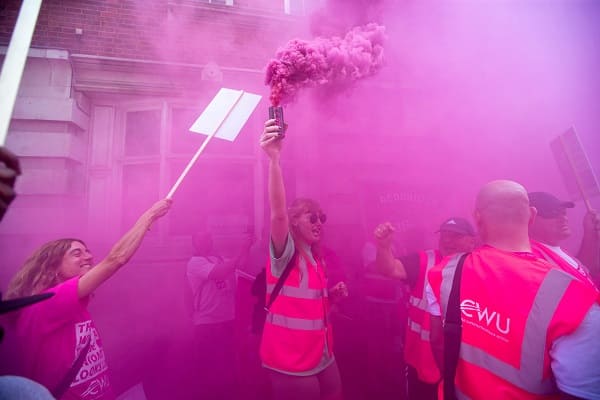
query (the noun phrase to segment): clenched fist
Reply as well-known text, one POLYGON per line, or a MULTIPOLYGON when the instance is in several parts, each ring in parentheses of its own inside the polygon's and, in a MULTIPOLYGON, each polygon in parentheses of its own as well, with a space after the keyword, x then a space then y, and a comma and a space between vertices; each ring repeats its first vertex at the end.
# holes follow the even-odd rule
POLYGON ((374 232, 374 236, 379 247, 388 248, 390 247, 392 242, 395 229, 390 222, 386 222, 377 226, 374 232))

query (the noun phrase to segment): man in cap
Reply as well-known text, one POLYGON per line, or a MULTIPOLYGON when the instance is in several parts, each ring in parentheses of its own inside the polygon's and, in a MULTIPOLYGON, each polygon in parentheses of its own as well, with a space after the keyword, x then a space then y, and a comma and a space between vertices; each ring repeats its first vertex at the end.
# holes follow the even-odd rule
POLYGON ((483 245, 470 253, 448 257, 428 272, 429 285, 427 289, 431 316, 431 341, 438 365, 445 368, 444 399, 462 398, 498 400, 509 399, 573 398, 600 399, 600 347, 598 343, 598 332, 600 328, 600 309, 597 291, 578 278, 555 267, 542 258, 532 254, 528 228, 537 210, 531 206, 525 188, 513 181, 500 180, 490 182, 481 189, 476 199, 475 218, 483 245))
POLYGON ((583 236, 579 252, 576 257, 571 256, 560 247, 560 243, 570 237, 571 233, 568 222, 567 213, 567 208, 574 208, 574 203, 570 201, 562 201, 550 193, 544 192, 529 192, 530 205, 536 208, 538 214, 529 227, 529 233, 532 240, 532 249, 534 253, 550 262, 550 263, 591 283, 593 277, 597 279, 600 271, 600 218, 597 212, 592 210, 585 215, 583 225, 583 236))
POLYGON ((406 281, 411 290, 409 299, 407 328, 404 349, 407 368, 407 388, 409 400, 416 399, 420 400, 437 399, 437 387, 441 377, 440 372, 433 358, 430 342, 430 317, 427 310, 428 306, 425 290, 427 272, 443 258, 458 252, 464 252, 471 251, 475 244, 475 232, 472 226, 465 218, 454 217, 446 220, 440 225, 439 234, 438 250, 429 250, 399 258, 394 257, 391 246, 394 229, 391 223, 387 222, 379 225, 375 230, 375 236, 377 244, 376 264, 379 271, 385 275, 406 281))

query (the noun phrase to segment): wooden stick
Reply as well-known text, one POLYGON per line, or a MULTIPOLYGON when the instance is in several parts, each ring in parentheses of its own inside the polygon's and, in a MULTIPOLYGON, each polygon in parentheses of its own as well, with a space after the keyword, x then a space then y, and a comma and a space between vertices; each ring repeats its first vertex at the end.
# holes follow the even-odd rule
POLYGON ((245 91, 240 91, 240 93, 233 105, 222 120, 213 133, 208 136, 194 155, 171 189, 167 195, 166 199, 171 199, 183 180, 204 150, 210 141, 217 133, 229 116, 242 97, 245 91))
POLYGON ((4 145, 6 140, 10 123, 29 49, 42 1, 43 0, 24 0, 21 7, 9 45, 0 74, 0 146, 4 145))
MULTIPOLYGON (((562 147, 572 171, 575 178, 576 183, 588 212, 592 211, 592 207, 588 197, 583 187, 583 185, 579 177, 575 168, 573 160, 567 149, 566 145, 564 141, 563 135, 559 135, 559 139, 562 147)), ((574 133, 576 132, 572 126, 572 129, 574 133)))

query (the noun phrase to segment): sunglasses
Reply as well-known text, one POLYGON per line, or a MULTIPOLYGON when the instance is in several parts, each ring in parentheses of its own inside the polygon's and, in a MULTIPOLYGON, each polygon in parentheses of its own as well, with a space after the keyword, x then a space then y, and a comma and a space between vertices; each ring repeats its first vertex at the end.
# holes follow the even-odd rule
POLYGON ((543 218, 550 219, 556 218, 558 217, 565 216, 566 214, 566 209, 562 208, 556 208, 558 209, 544 210, 544 212, 539 212, 538 210, 538 216, 543 218))
POLYGON ((310 215, 309 220, 311 224, 314 224, 318 222, 316 221, 320 221, 322 225, 323 224, 326 222, 327 218, 327 216, 326 215, 322 213, 318 214, 314 213, 310 213, 310 215))

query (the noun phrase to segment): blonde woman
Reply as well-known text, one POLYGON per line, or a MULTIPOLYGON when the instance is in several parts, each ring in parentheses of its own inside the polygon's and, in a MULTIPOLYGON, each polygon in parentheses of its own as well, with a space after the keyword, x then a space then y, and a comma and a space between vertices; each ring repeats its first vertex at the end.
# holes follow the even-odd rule
MULTIPOLYGON (((333 353, 332 332, 328 314, 330 301, 327 288, 327 273, 320 249, 321 234, 326 217, 318 203, 311 199, 298 199, 292 203, 288 211, 286 204, 285 188, 280 165, 281 140, 280 129, 272 119, 267 122, 259 143, 270 159, 268 184, 271 215, 271 250, 270 265, 266 268, 267 290, 266 305, 270 304, 269 299, 279 279, 284 279, 283 285, 267 313, 260 350, 263 366, 269 370, 274 400, 284 399, 288 400, 299 399, 312 400, 341 398, 341 381, 333 353)), ((332 289, 332 293, 343 296, 347 294, 344 283, 340 282, 332 289)))
POLYGON ((171 205, 171 200, 160 200, 144 213, 127 233, 115 244, 106 258, 95 265, 90 251, 82 240, 70 238, 55 240, 45 244, 32 254, 9 284, 7 298, 23 297, 51 291, 55 295, 45 301, 26 308, 19 313, 16 325, 17 338, 21 344, 21 360, 24 375, 40 383, 49 389, 57 399, 114 399, 108 378, 106 361, 100 338, 87 308, 90 295, 124 265, 128 262, 140 245, 146 233, 155 221, 167 213, 171 205))

